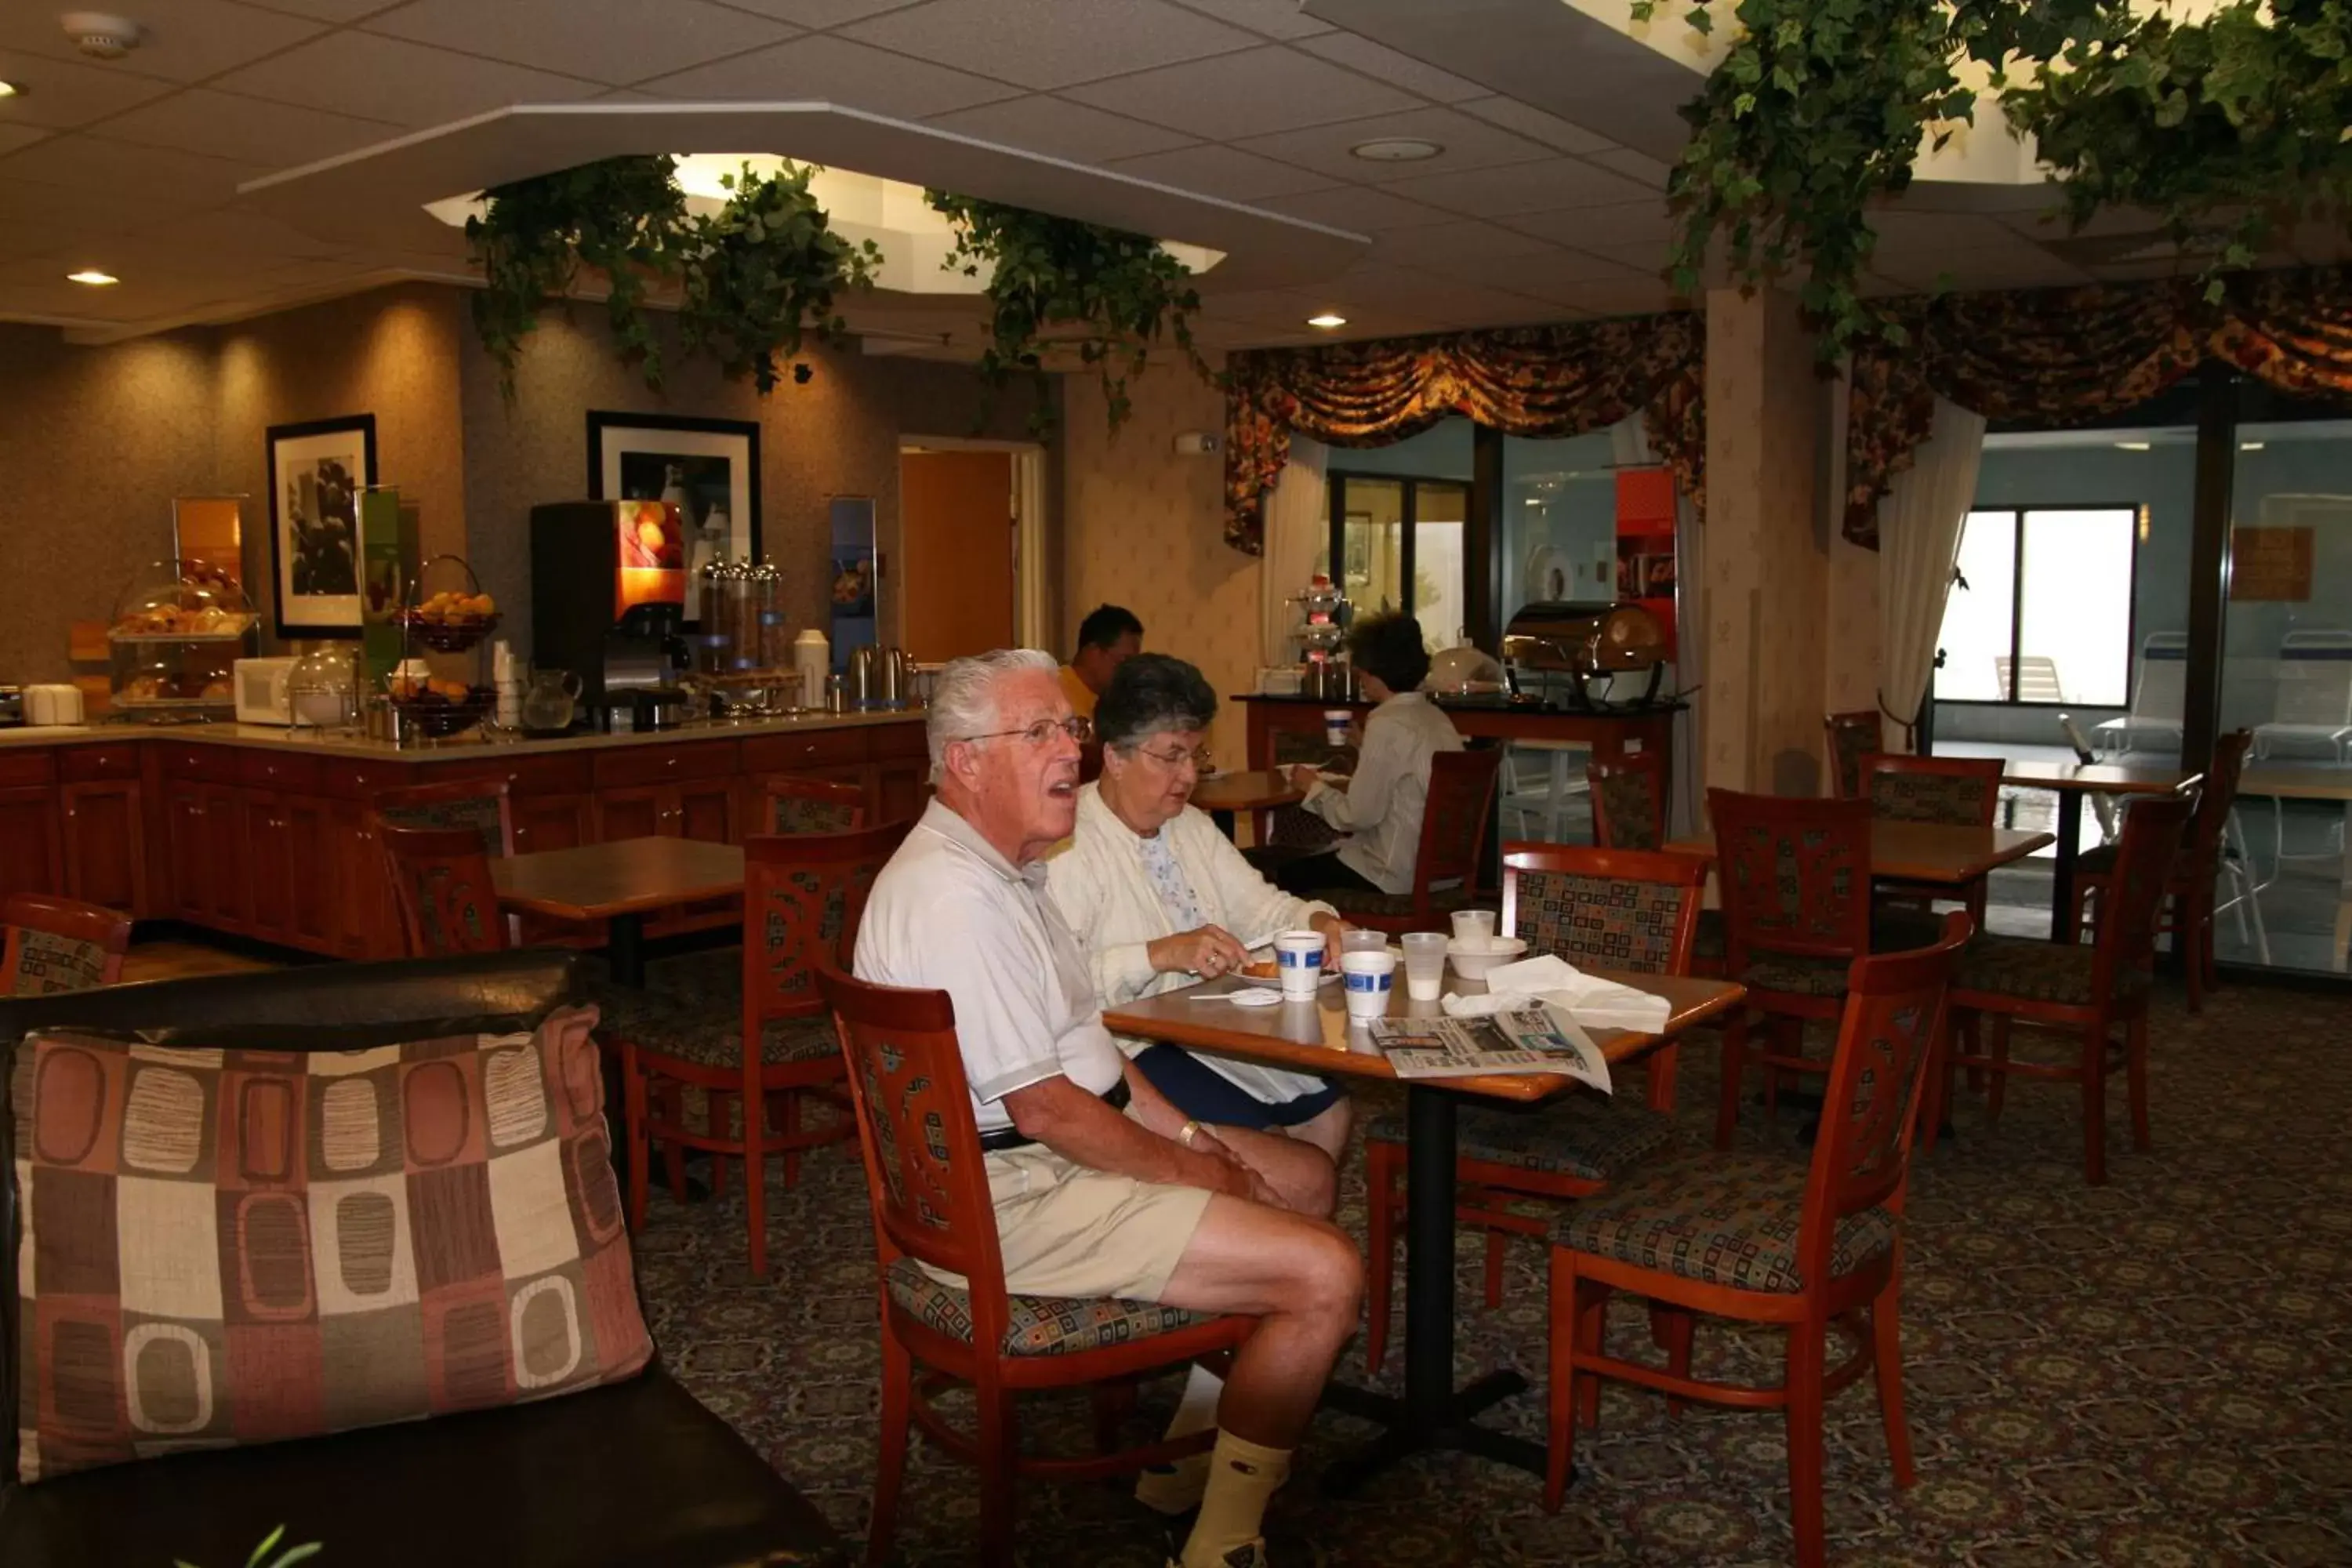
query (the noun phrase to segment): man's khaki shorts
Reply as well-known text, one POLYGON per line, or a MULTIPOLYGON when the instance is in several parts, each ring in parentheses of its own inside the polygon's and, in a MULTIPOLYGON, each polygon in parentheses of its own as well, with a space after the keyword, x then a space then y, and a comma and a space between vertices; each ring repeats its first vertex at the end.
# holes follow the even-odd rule
POLYGON ((1037 1144, 985 1155, 1008 1289, 1016 1293, 1080 1299, 1102 1297, 1158 1301, 1200 1222, 1212 1194, 1202 1188, 1151 1184, 1081 1166, 1037 1144))

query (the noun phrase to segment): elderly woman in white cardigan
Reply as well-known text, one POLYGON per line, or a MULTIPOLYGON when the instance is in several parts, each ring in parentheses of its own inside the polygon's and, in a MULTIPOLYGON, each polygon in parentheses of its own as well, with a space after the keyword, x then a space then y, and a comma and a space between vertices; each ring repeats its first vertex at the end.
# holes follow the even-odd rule
MULTIPOLYGON (((1204 736, 1216 710, 1216 694, 1193 666, 1165 655, 1138 655, 1123 663, 1100 695, 1094 721, 1103 747, 1103 773, 1081 792, 1074 837, 1048 860, 1048 892, 1087 949, 1100 1002, 1107 1007, 1199 980, 1229 974, 1247 961, 1247 951, 1290 929, 1322 931, 1336 962, 1343 923, 1330 905, 1286 895, 1265 879, 1203 813, 1187 804, 1199 773, 1208 763, 1204 736)), ((1243 1155, 1289 1207, 1328 1216, 1336 1198, 1335 1165, 1350 1129, 1350 1107, 1340 1089, 1325 1078, 1202 1055, 1165 1043, 1121 1040, 1139 1071, 1200 1129, 1192 1138, 1215 1138, 1243 1155)))

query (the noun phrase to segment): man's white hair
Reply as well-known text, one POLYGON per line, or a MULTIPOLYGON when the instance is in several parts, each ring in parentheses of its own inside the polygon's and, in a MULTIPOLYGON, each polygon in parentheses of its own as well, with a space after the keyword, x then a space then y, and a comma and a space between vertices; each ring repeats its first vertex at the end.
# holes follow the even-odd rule
POLYGON ((926 723, 931 784, 938 784, 944 777, 944 753, 948 743, 1003 730, 996 688, 1007 677, 1029 671, 1057 671, 1060 663, 1045 651, 1025 648, 1007 648, 950 660, 934 681, 926 723))

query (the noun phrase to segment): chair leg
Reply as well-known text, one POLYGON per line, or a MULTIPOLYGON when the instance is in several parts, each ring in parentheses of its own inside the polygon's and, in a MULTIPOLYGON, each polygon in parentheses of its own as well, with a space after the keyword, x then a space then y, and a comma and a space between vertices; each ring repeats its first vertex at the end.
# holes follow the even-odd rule
POLYGON ((2134 1018, 2126 1026, 2126 1080, 2135 1149, 2141 1152, 2147 1152, 2151 1146, 2148 1101, 2147 1066, 2148 1025, 2145 1014, 2134 1018))
POLYGON ((1790 1326, 1786 1364, 1786 1416, 1792 1524, 1799 1568, 1825 1568, 1823 1393, 1826 1324, 1809 1320, 1790 1326))
MULTIPOLYGON (((1589 1364, 1600 1357, 1604 1344, 1609 1291, 1607 1288, 1584 1281, 1580 1284, 1577 1325, 1577 1352, 1580 1360, 1589 1364)), ((1580 1424, 1597 1429, 1601 1380, 1590 1374, 1582 1378, 1577 1413, 1580 1424)))
POLYGON ((1873 1369, 1893 1472, 1898 1488, 1908 1488, 1916 1482, 1916 1474, 1905 1412, 1902 1382, 1899 1300, 1900 1271, 1898 1267, 1869 1310, 1873 1351, 1873 1369))
POLYGON ((1929 1043, 1929 1053, 1922 1076, 1922 1098, 1915 1136, 1922 1152, 1932 1153, 1937 1139, 1937 1129, 1946 1113, 1945 1106, 1948 1091, 1950 1041, 1949 1016, 1929 1043))
POLYGON ((908 1447, 912 1374, 911 1359, 886 1326, 881 1338, 882 1376, 879 1418, 880 1441, 873 1504, 869 1521, 866 1560, 869 1565, 879 1565, 887 1558, 895 1522, 895 1511, 903 1479, 908 1447))
MULTIPOLYGON (((1693 1355, 1696 1313, 1685 1310, 1669 1309, 1664 1310, 1664 1326, 1668 1371, 1678 1377, 1688 1377, 1693 1355)), ((1687 1406, 1687 1401, 1669 1397, 1668 1411, 1670 1416, 1679 1416, 1687 1406)))
MULTIPOLYGON (((727 1138, 731 1134, 735 1122, 735 1092, 724 1089, 708 1089, 707 1094, 709 1130, 714 1138, 727 1138)), ((714 1200, 723 1199, 727 1187, 728 1157, 713 1152, 710 1158, 710 1176, 711 1194, 714 1200)))
POLYGON ((1483 1278, 1484 1303, 1488 1311, 1500 1309, 1503 1295, 1505 1251, 1508 1237, 1507 1232, 1489 1226, 1486 1230, 1483 1278))
POLYGON ((2006 1015, 1993 1014, 1990 1021, 1990 1041, 1986 1052, 1997 1065, 1988 1074, 1986 1113, 1988 1127, 1997 1125, 2003 1107, 2009 1073, 2005 1070, 2010 1053, 2011 1020, 2006 1015))
POLYGON ((1365 1167, 1368 1192, 1366 1310, 1367 1316, 1366 1363, 1369 1374, 1377 1375, 1382 1367, 1389 1330, 1395 1246, 1395 1209, 1398 1199, 1400 1158, 1396 1144, 1367 1139, 1365 1167))
POLYGON ((1137 1388, 1134 1381, 1122 1379, 1091 1384, 1090 1395, 1095 1425, 1095 1442, 1097 1454, 1109 1455, 1118 1451, 1123 1425, 1137 1405, 1137 1388))
POLYGON ((2085 1030, 2081 1065, 2084 1126, 2086 1182, 2093 1186, 2105 1183, 2105 1056, 2107 1041, 2103 1029, 2085 1030))
POLYGON ((766 1279, 768 1268, 765 1203, 765 1135, 762 1099, 757 1081, 757 1062, 746 1074, 746 1088, 741 1100, 742 1163, 751 1266, 754 1279, 766 1279))
POLYGON ((1742 1091, 1746 1055, 1747 1019, 1744 1011, 1736 1011, 1723 1029, 1720 1095, 1715 1144, 1718 1151, 1728 1151, 1736 1139, 1740 1097, 1742 1091))
POLYGON ((2175 943, 2186 972, 2189 1011, 2193 1015, 2201 1014, 2210 960, 2210 895, 2203 899, 2176 898, 2174 901, 2175 943))
POLYGON ((1547 1394, 1548 1457, 1542 1504, 1549 1512, 1559 1512, 1572 1467, 1577 1384, 1578 1283, 1573 1253, 1555 1247, 1550 1249, 1549 1327, 1549 1384, 1547 1394))
POLYGON ((648 1108, 645 1076, 638 1064, 634 1043, 622 1042, 625 1122, 627 1153, 628 1205, 628 1227, 633 1235, 643 1233, 648 1198, 648 1165, 650 1148, 647 1128, 648 1108))
MULTIPOLYGON (((663 1149, 666 1178, 674 1201, 683 1204, 688 1194, 683 1147, 674 1138, 664 1142, 663 1149)), ((674 1082, 667 1082, 662 1086, 666 1118, 675 1125, 684 1122, 683 1089, 674 1082)))
POLYGON ((1017 1444, 1012 1393, 992 1384, 975 1388, 977 1455, 982 1489, 980 1531, 981 1562, 989 1568, 1010 1568, 1013 1562, 1017 1444))

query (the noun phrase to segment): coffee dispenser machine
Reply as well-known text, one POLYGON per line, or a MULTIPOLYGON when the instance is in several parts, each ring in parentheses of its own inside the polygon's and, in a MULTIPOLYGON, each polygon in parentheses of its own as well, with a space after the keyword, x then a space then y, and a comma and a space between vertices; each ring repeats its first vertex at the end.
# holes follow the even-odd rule
POLYGON ((652 500, 556 502, 535 506, 530 514, 533 664, 569 669, 581 679, 581 708, 601 729, 631 730, 667 727, 687 716, 689 701, 677 683, 690 658, 683 632, 688 579, 685 529, 677 506, 652 500))

